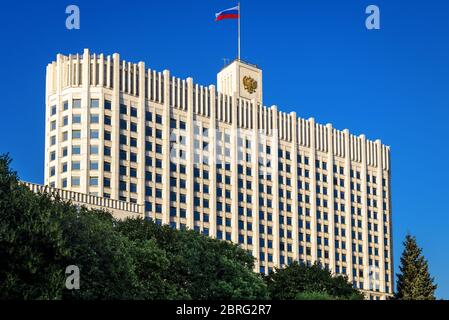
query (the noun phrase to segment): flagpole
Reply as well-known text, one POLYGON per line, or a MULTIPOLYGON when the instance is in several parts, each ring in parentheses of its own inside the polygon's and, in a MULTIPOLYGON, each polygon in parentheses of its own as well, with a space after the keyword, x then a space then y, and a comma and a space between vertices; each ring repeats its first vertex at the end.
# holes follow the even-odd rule
POLYGON ((241 18, 240 9, 240 2, 238 2, 238 15, 239 13, 238 20, 238 60, 240 60, 240 54, 241 50, 240 45, 240 16, 241 18))

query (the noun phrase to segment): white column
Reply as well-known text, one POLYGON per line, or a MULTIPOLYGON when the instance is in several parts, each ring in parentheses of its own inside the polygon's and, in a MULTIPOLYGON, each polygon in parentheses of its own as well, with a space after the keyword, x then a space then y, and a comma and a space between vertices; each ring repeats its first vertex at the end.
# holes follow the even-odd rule
POLYGON ((385 269, 385 259, 384 226, 384 222, 383 218, 384 214, 383 207, 383 189, 382 182, 383 174, 382 151, 382 144, 380 140, 376 140, 375 144, 377 153, 377 163, 376 184, 377 198, 376 196, 377 204, 377 211, 378 233, 379 263, 380 285, 380 292, 386 292, 385 269))
POLYGON ((272 179, 272 185, 273 199, 272 203, 273 207, 273 263, 274 266, 280 268, 280 249, 279 226, 279 178, 278 157, 279 141, 278 118, 279 114, 278 113, 277 106, 271 106, 273 126, 272 136, 271 155, 272 179))
POLYGON ((292 129, 291 146, 292 144, 291 152, 291 156, 292 164, 291 168, 292 178, 292 224, 293 258, 294 262, 299 260, 299 225, 298 227, 299 219, 299 214, 298 207, 299 203, 298 198, 299 194, 298 183, 299 179, 298 172, 298 143, 297 122, 298 120, 296 112, 290 113, 292 129))
POLYGON ((352 272, 353 266, 352 255, 353 257, 352 248, 352 232, 351 199, 350 174, 351 168, 350 139, 350 135, 349 130, 345 129, 344 131, 344 144, 345 148, 344 152, 345 158, 345 197, 346 195, 345 202, 346 214, 345 218, 346 224, 346 241, 348 281, 353 282, 353 276, 352 272))
POLYGON ((171 114, 170 105, 170 73, 167 69, 163 71, 164 83, 164 101, 162 119, 163 128, 162 131, 163 142, 162 149, 162 154, 163 158, 162 163, 162 202, 162 220, 163 224, 170 224, 170 112, 171 114))
POLYGON ((310 170, 310 181, 311 179, 310 188, 310 200, 311 222, 311 249, 312 263, 317 262, 317 223, 316 200, 316 167, 315 163, 316 159, 316 142, 315 138, 316 134, 315 122, 314 118, 309 118, 310 130, 310 160, 309 164, 310 170))
MULTIPOLYGON (((336 270, 335 251, 335 232, 334 216, 335 212, 334 203, 334 173, 333 175, 334 160, 333 130, 332 124, 327 124, 328 136, 327 134, 328 144, 327 174, 328 180, 328 211, 329 249, 329 253, 330 269, 333 274, 336 270)), ((350 206, 345 209, 350 211, 350 206)), ((346 230, 348 234, 351 230, 346 230)), ((349 271, 353 269, 348 268, 349 271)), ((349 183, 346 180, 345 183, 349 183)))
POLYGON ((252 116, 254 125, 253 128, 251 144, 251 161, 253 178, 252 181, 252 218, 253 232, 252 230, 253 238, 253 257, 256 259, 254 268, 257 273, 260 269, 259 254, 260 249, 259 244, 259 158, 258 160, 259 154, 258 152, 259 138, 258 115, 259 107, 255 99, 251 102, 253 106, 252 110, 253 110, 252 116))
POLYGON ((192 77, 187 79, 188 91, 188 100, 187 119, 186 123, 187 135, 186 137, 187 141, 187 164, 186 168, 187 178, 187 197, 186 202, 187 208, 186 212, 187 222, 188 227, 193 229, 194 219, 194 152, 194 141, 195 137, 194 132, 194 101, 195 97, 193 95, 193 81, 192 77))
POLYGON ((235 93, 234 93, 232 97, 232 114, 231 123, 232 127, 231 132, 231 194, 232 203, 231 208, 232 217, 231 224, 232 229, 231 238, 232 242, 238 243, 238 232, 239 234, 238 225, 238 157, 237 153, 238 145, 238 111, 240 107, 240 101, 235 93))
POLYGON ((90 189, 89 184, 89 174, 90 144, 90 87, 89 83, 90 75, 90 54, 88 49, 85 49, 83 54, 82 69, 82 99, 81 104, 82 120, 83 126, 81 134, 81 150, 82 156, 80 184, 82 193, 88 194, 90 189))
POLYGON ((362 208, 362 220, 363 254, 364 283, 364 290, 370 290, 369 285, 370 282, 369 275, 370 268, 369 263, 369 256, 368 249, 369 251, 368 232, 368 210, 367 199, 368 201, 367 192, 367 181, 366 177, 367 173, 367 152, 366 139, 364 135, 360 135, 361 143, 361 153, 362 157, 361 170, 361 176, 362 208))
POLYGON ((120 122, 120 56, 116 52, 113 56, 113 60, 112 99, 111 103, 112 115, 112 136, 111 165, 112 169, 111 180, 111 198, 118 200, 119 198, 119 153, 120 155, 119 149, 120 147, 119 142, 120 128, 119 130, 120 122))
POLYGON ((209 237, 216 238, 216 218, 217 214, 216 209, 216 201, 217 197, 216 192, 216 188, 217 184, 216 179, 216 164, 217 166, 216 152, 216 89, 214 85, 209 86, 210 96, 210 118, 208 134, 209 140, 209 166, 210 170, 209 179, 209 192, 210 196, 209 207, 209 237))
POLYGON ((50 132, 51 122, 52 117, 49 112, 48 123, 49 135, 48 140, 52 135, 56 135, 56 148, 54 149, 56 157, 56 161, 52 164, 55 166, 55 187, 61 187, 61 172, 62 166, 60 150, 61 133, 62 117, 63 110, 62 103, 62 97, 63 63, 63 56, 60 54, 58 54, 56 64, 56 101, 50 105, 56 105, 56 117, 53 118, 56 120, 56 129, 54 132, 50 132))
MULTIPOLYGON (((146 151, 145 148, 146 132, 145 128, 146 104, 146 97, 145 99, 146 87, 145 85, 146 81, 146 71, 144 62, 139 62, 138 69, 139 67, 139 77, 138 81, 139 85, 139 93, 138 116, 138 175, 138 187, 137 185, 138 198, 137 200, 138 204, 144 206, 145 204, 145 187, 146 183, 145 178, 145 155, 146 151)), ((141 218, 145 218, 145 213, 143 209, 144 214, 141 218)))

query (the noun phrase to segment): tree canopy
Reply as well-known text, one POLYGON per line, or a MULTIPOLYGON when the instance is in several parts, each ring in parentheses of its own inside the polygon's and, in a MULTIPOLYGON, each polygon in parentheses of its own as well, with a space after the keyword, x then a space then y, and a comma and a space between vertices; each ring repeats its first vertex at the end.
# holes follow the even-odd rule
POLYGON ((349 285, 345 277, 332 277, 330 273, 316 265, 309 267, 298 263, 265 277, 253 271, 254 259, 249 252, 234 244, 213 239, 191 230, 175 230, 167 226, 160 226, 151 221, 139 219, 115 220, 110 213, 100 210, 92 210, 63 201, 53 194, 36 194, 20 183, 16 172, 10 169, 11 160, 7 154, 0 157, 0 299, 198 299, 329 299, 360 298, 359 294, 349 285), (70 290, 65 287, 67 276, 65 272, 67 266, 78 266, 80 274, 80 290, 70 290))
POLYGON ((287 300, 295 299, 316 300, 339 299, 362 299, 363 297, 358 290, 354 289, 349 283, 347 277, 343 276, 333 276, 329 271, 322 268, 316 264, 309 266, 303 263, 294 262, 284 269, 277 269, 269 274, 266 279, 268 290, 270 297, 274 299, 287 300))

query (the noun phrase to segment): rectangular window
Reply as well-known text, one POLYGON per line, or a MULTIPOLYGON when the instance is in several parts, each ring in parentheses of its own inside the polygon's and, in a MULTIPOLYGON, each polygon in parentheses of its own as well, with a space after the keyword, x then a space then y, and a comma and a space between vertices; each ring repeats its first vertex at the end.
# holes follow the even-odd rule
POLYGON ((81 108, 81 99, 73 99, 72 102, 72 108, 76 109, 81 108))
POLYGON ((104 117, 104 124, 107 125, 111 125, 111 117, 106 115, 104 117))
POLYGON ((55 120, 51 121, 51 123, 50 130, 53 131, 56 129, 56 120, 55 120))
POLYGON ((67 126, 68 124, 68 116, 64 116, 63 119, 63 126, 67 126))
POLYGON ((91 129, 90 132, 90 138, 93 139, 98 139, 99 137, 99 130, 93 129, 91 129))
POLYGON ((72 139, 80 139, 81 137, 81 130, 72 130, 72 139))
POLYGON ((68 101, 64 101, 63 104, 63 110, 65 111, 69 109, 69 105, 68 101))
POLYGON ((107 100, 105 100, 104 103, 104 108, 105 110, 109 110, 113 109, 110 107, 112 106, 111 101, 107 100))
POLYGON ((127 113, 127 106, 124 104, 120 104, 120 114, 126 115, 127 113))
POLYGON ((80 170, 80 162, 78 161, 72 161, 72 170, 75 171, 80 170))
POLYGON ((80 124, 81 122, 81 115, 77 114, 73 114, 72 117, 72 124, 80 124))
POLYGON ((90 107, 93 108, 99 108, 99 99, 91 99, 90 103, 90 107))
POLYGON ((73 187, 77 187, 80 186, 80 177, 74 176, 72 176, 72 185, 73 187))
POLYGON ((90 170, 98 170, 98 161, 90 161, 90 170))
POLYGON ((131 107, 131 116, 133 117, 137 117, 137 108, 136 108, 132 106, 131 107))
POLYGON ((119 159, 121 160, 125 160, 126 162, 127 158, 127 152, 124 150, 120 150, 119 159))
POLYGON ((89 185, 92 186, 98 186, 98 177, 90 177, 89 181, 89 185))
POLYGON ((97 155, 99 151, 98 148, 98 146, 96 145, 91 145, 90 148, 90 154, 95 155, 97 155))
POLYGON ((51 106, 51 113, 52 117, 54 115, 56 115, 57 109, 57 107, 55 106, 51 106))
POLYGON ((80 155, 81 151, 81 150, 80 146, 72 146, 72 154, 75 155, 80 155))
POLYGON ((90 117, 90 123, 94 124, 98 124, 99 122, 99 115, 97 114, 91 114, 90 117))
POLYGON ((51 139, 50 143, 51 145, 55 145, 56 143, 56 136, 52 136, 51 139))
POLYGON ((110 172, 111 170, 111 164, 110 162, 106 162, 105 160, 104 165, 104 171, 106 172, 110 172))
POLYGON ((119 124, 120 130, 127 130, 127 120, 121 119, 120 118, 120 122, 119 124))

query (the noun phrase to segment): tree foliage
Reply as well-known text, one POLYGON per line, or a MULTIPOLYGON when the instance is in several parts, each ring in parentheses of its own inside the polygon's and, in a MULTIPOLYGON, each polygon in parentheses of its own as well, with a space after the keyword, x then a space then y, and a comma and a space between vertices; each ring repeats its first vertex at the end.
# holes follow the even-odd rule
POLYGON ((418 245, 415 237, 408 234, 403 244, 404 248, 401 258, 400 272, 397 276, 397 292, 394 298, 404 300, 435 300, 435 291, 437 287, 434 283, 434 278, 431 277, 428 268, 428 263, 422 254, 422 250, 418 245))
POLYGON ((212 239, 194 231, 188 230, 176 230, 141 219, 115 220, 110 213, 99 210, 90 210, 61 200, 54 194, 35 194, 20 183, 16 173, 10 169, 10 159, 8 155, 0 156, 0 299, 205 299, 323 299, 360 298, 359 294, 348 284, 346 278, 333 276, 316 266, 309 267, 295 263, 284 270, 278 270, 266 277, 253 272, 254 260, 250 253, 231 243, 212 239), (69 290, 65 288, 66 266, 76 265, 80 272, 80 290, 69 290))
POLYGON ((0 299, 246 299, 267 298, 266 286, 261 276, 252 271, 253 259, 248 253, 236 245, 208 238, 196 232, 173 230, 166 226, 159 226, 150 221, 138 220, 117 221, 108 213, 76 206, 47 194, 35 194, 20 184, 16 173, 10 170, 10 157, 0 156, 0 299), (66 290, 65 285, 65 268, 70 265, 76 265, 80 271, 80 290, 66 290))
POLYGON ((283 300, 300 299, 322 299, 327 300, 330 296, 334 299, 362 299, 363 297, 360 293, 349 284, 346 276, 333 276, 329 271, 322 268, 316 264, 309 266, 303 263, 294 262, 284 269, 277 269, 268 275, 266 279, 269 293, 271 298, 283 300))

